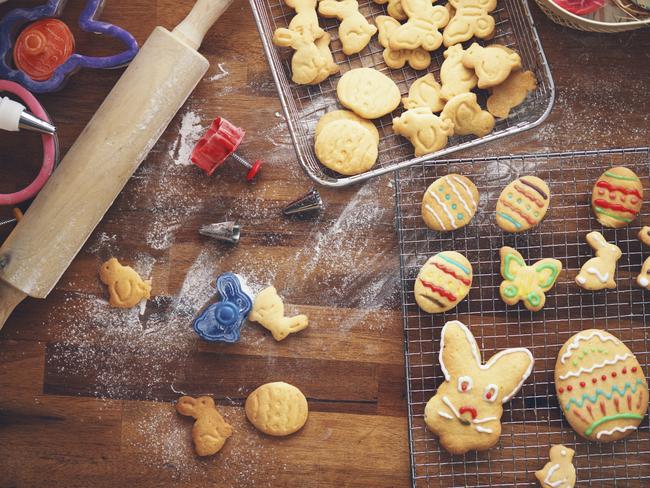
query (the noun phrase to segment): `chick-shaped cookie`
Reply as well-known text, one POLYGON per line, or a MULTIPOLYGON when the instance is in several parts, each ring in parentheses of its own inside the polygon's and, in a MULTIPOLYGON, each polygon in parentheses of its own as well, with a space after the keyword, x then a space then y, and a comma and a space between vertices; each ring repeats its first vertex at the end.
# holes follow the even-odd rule
POLYGON ((150 298, 151 286, 151 280, 143 280, 133 268, 121 265, 116 258, 111 258, 100 266, 99 276, 102 282, 108 287, 109 295, 109 304, 114 307, 121 308, 131 308, 138 304, 141 300, 150 298))
POLYGON ((474 42, 467 50, 463 56, 462 63, 466 68, 473 69, 478 77, 478 88, 483 89, 493 87, 498 85, 505 81, 513 70, 521 68, 521 58, 516 52, 504 46, 498 44, 494 44, 484 47, 474 42))
POLYGON ((543 488, 573 488, 576 481, 576 473, 575 468, 572 463, 575 451, 562 445, 553 445, 549 452, 550 461, 541 469, 534 473, 543 488))
POLYGON ((252 309, 248 317, 250 321, 258 322, 264 327, 271 332, 276 341, 280 341, 286 338, 289 334, 298 332, 304 329, 308 326, 308 317, 305 315, 299 315, 292 317, 284 317, 284 305, 275 288, 272 286, 265 289, 257 295, 254 301, 252 309))
POLYGON ((433 114, 430 107, 418 107, 416 108, 407 110, 398 117, 393 119, 393 131, 409 139, 414 148, 415 157, 418 157, 435 152, 445 147, 448 141, 448 137, 453 134, 453 122, 449 120, 443 120, 433 114))
POLYGON ((454 123, 454 135, 468 135, 472 134, 481 137, 485 136, 493 130, 495 125, 495 119, 488 111, 482 110, 479 104, 475 93, 465 93, 454 96, 446 103, 441 114, 442 120, 449 119, 454 123))
POLYGON ((601 290, 606 288, 611 289, 616 288, 615 274, 617 261, 621 258, 622 252, 619 247, 606 241, 602 234, 596 231, 592 231, 586 235, 587 243, 595 250, 596 257, 589 259, 582 267, 575 280, 578 285, 587 290, 594 291, 601 290))
POLYGON ((216 409, 214 401, 211 397, 205 396, 195 398, 188 396, 183 396, 178 401, 175 407, 177 412, 182 415, 192 417, 196 419, 192 431, 192 436, 196 453, 200 456, 208 456, 217 453, 224 445, 227 439, 232 435, 233 431, 232 427, 227 423, 216 409))

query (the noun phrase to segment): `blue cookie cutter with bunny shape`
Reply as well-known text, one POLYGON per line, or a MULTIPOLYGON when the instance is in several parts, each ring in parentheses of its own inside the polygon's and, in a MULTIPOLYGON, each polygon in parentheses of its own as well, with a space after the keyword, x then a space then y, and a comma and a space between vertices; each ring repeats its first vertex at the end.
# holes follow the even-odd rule
POLYGON ((138 51, 138 44, 135 38, 127 31, 112 24, 96 20, 103 8, 104 0, 88 0, 79 18, 79 26, 84 31, 116 38, 127 48, 123 51, 114 55, 101 57, 89 56, 74 53, 62 64, 57 67, 48 79, 41 81, 36 81, 22 71, 14 67, 11 60, 15 41, 19 32, 26 24, 45 19, 59 17, 68 0, 48 0, 45 4, 31 8, 21 8, 15 9, 6 14, 0 22, 0 78, 9 80, 20 84, 32 92, 39 93, 46 93, 59 90, 70 75, 82 68, 103 69, 119 68, 126 65, 134 58, 138 51))
POLYGON ((238 277, 233 273, 227 272, 219 276, 216 282, 216 287, 221 297, 220 301, 207 307, 203 313, 194 321, 193 327, 196 333, 205 341, 233 343, 240 339, 240 333, 242 324, 252 307, 252 299, 243 291, 238 277))

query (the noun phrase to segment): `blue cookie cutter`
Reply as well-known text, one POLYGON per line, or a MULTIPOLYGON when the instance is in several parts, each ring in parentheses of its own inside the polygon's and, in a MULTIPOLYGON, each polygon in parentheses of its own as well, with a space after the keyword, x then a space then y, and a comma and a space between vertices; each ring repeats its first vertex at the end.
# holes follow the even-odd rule
POLYGON ((126 65, 134 58, 138 51, 138 44, 135 38, 127 31, 112 24, 95 20, 101 13, 104 0, 88 0, 79 20, 79 26, 83 31, 106 35, 115 38, 126 46, 125 50, 115 55, 99 57, 88 56, 75 53, 70 56, 62 65, 58 66, 50 78, 43 81, 36 81, 21 71, 12 66, 11 57, 13 45, 18 33, 25 24, 47 18, 59 17, 68 0, 48 0, 46 4, 32 8, 21 8, 10 11, 0 22, 0 78, 16 82, 35 93, 46 93, 59 90, 70 75, 82 68, 105 69, 119 68, 126 65))
POLYGON ((216 282, 216 287, 222 300, 207 307, 203 313, 194 321, 193 327, 196 333, 204 340, 213 342, 217 341, 231 343, 239 341, 242 323, 252 308, 252 299, 243 291, 238 277, 233 273, 227 272, 219 276, 216 282))

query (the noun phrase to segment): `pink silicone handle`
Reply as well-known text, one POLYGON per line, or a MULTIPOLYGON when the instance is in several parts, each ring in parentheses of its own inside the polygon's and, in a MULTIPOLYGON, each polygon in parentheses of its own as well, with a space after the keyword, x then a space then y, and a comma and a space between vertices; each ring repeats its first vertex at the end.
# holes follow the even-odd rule
MULTIPOLYGON (((52 172, 55 164, 56 152, 55 135, 42 134, 43 148, 43 162, 40 171, 35 179, 26 187, 14 193, 6 194, 0 194, 0 205, 15 205, 32 198, 42 189, 52 172)), ((13 82, 4 80, 0 80, 0 91, 5 91, 13 94, 19 97, 27 106, 32 114, 46 121, 51 122, 48 115, 35 97, 27 90, 21 86, 13 82)))

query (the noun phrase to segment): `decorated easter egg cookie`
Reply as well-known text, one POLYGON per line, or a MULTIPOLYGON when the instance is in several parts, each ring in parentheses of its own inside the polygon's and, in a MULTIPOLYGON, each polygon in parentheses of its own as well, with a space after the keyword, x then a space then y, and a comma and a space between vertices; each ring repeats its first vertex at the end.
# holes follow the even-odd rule
POLYGON ((457 174, 449 174, 438 179, 431 184, 425 192, 422 202, 422 215, 425 223, 429 228, 439 231, 448 231, 457 229, 467 225, 476 213, 479 197, 478 190, 471 180, 464 176, 457 174))
POLYGON ((416 301, 423 310, 430 313, 440 313, 452 309, 462 300, 466 297, 469 292, 472 281, 472 267, 468 260, 460 253, 453 251, 444 251, 428 259, 421 269, 415 282, 414 291, 416 301))
POLYGON ((496 207, 496 220, 498 227, 507 232, 521 232, 526 231, 538 225, 545 216, 550 202, 550 192, 546 182, 534 176, 524 176, 515 180, 506 186, 500 195, 496 207))
POLYGON ((638 361, 627 346, 614 336, 606 331, 591 329, 576 333, 564 344, 559 353, 555 368, 555 384, 559 403, 571 427, 581 436, 591 441, 610 442, 624 438, 636 430, 648 409, 648 386, 644 374, 638 361))
POLYGON ((614 167, 604 172, 597 181, 592 192, 592 208, 597 219, 603 226, 614 228, 624 227, 634 220, 639 214, 643 201, 643 187, 639 178, 633 171, 624 167, 614 167))

